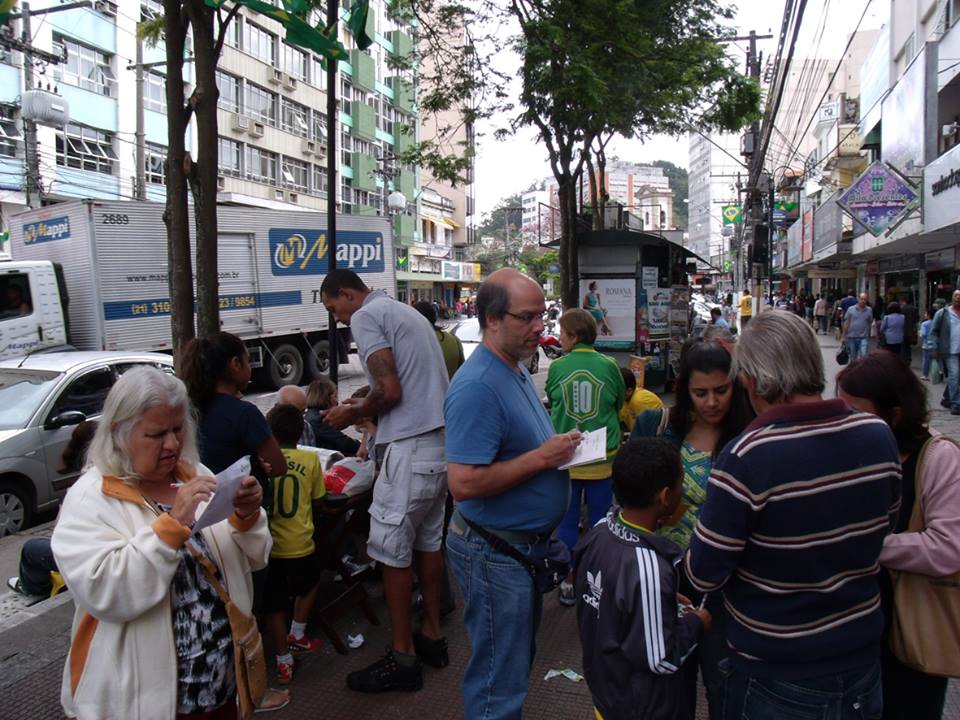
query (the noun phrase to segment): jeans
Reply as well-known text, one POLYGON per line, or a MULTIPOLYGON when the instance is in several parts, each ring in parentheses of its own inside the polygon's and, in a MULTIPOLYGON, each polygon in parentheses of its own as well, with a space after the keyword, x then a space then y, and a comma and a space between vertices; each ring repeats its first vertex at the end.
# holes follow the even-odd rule
POLYGON ((929 378, 932 358, 931 351, 930 349, 922 349, 922 377, 929 378))
MULTIPOLYGON (((517 561, 494 550, 485 540, 467 528, 462 535, 451 527, 447 540, 447 555, 451 569, 464 597, 464 620, 472 650, 463 678, 464 717, 468 720, 519 720, 528 690, 528 681, 535 653, 536 634, 542 615, 542 597, 536 590, 529 572, 517 561)), ((530 552, 531 546, 517 545, 517 549, 524 553, 530 552)))
POLYGON ((21 550, 19 569, 19 576, 23 590, 29 595, 40 596, 50 595, 52 588, 50 573, 59 571, 51 549, 51 541, 47 538, 33 538, 26 541, 21 550))
POLYGON ((585 495, 587 507, 589 527, 592 527, 605 516, 612 502, 612 478, 598 480, 571 480, 571 495, 568 510, 557 531, 558 538, 567 545, 571 552, 578 541, 581 503, 581 497, 585 495))
POLYGON ((753 720, 872 720, 881 718, 883 706, 880 663, 876 661, 870 665, 838 674, 802 680, 775 680, 750 676, 730 667, 724 682, 724 720, 739 720, 744 717, 753 720))
POLYGON ((868 351, 868 337, 856 338, 848 337, 846 341, 849 357, 849 361, 852 362, 857 359, 866 355, 868 351))
POLYGON ((952 409, 960 409, 960 355, 956 354, 951 354, 946 356, 943 360, 947 373, 947 387, 949 395, 949 401, 952 409))

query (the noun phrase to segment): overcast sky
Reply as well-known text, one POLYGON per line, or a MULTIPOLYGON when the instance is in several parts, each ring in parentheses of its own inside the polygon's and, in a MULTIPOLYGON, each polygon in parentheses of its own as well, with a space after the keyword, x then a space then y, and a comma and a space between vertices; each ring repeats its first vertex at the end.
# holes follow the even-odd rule
MULTIPOLYGON (((525 189, 533 182, 551 175, 545 147, 537 142, 535 133, 526 127, 504 142, 495 141, 492 131, 501 125, 494 122, 479 125, 478 152, 476 171, 476 196, 478 217, 494 208, 502 198, 525 189)), ((890 0, 849 0, 839 3, 826 0, 811 0, 807 4, 794 57, 839 57, 845 45, 847 36, 856 26, 866 6, 871 5, 860 29, 879 28, 885 19, 890 0), (825 21, 826 33, 818 32, 825 21), (819 48, 815 43, 820 35, 819 48), (828 10, 824 19, 825 6, 828 10)), ((736 20, 737 34, 743 36, 754 30, 761 35, 772 34, 774 39, 757 42, 765 63, 768 57, 772 60, 783 16, 784 0, 739 0, 736 20)), ((625 160, 644 162, 667 160, 681 167, 688 167, 688 141, 686 136, 678 138, 658 136, 646 142, 614 138, 607 152, 608 157, 617 156, 625 160)), ((747 42, 731 44, 731 53, 744 67, 747 42)), ((516 65, 505 53, 503 63, 516 65)))

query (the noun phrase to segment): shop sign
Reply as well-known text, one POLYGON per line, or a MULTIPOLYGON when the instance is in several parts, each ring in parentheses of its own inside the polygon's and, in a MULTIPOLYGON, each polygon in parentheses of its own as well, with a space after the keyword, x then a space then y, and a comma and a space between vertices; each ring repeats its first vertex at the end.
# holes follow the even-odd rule
POLYGON ((956 248, 951 247, 938 251, 927 253, 924 258, 924 267, 927 272, 942 270, 953 269, 956 263, 956 248))
POLYGON ((908 212, 916 207, 919 201, 919 196, 910 183, 891 167, 882 161, 876 161, 845 191, 838 201, 838 205, 859 224, 875 236, 879 236, 908 212))
POLYGON ((795 221, 799 216, 799 204, 794 201, 783 199, 779 199, 775 201, 773 211, 773 223, 782 225, 795 221))
POLYGON ((792 225, 788 230, 787 235, 787 267, 791 267, 800 263, 802 256, 802 223, 798 222, 792 225))
POLYGON ((937 57, 936 44, 924 45, 882 102, 882 115, 881 136, 882 160, 907 176, 919 176, 931 151, 936 152, 937 80, 937 57))
POLYGON ((804 262, 809 261, 812 257, 813 252, 814 230, 814 209, 812 208, 803 213, 802 228, 801 260, 804 262))
POLYGON ((925 168, 924 175, 923 200, 924 228, 927 233, 960 222, 960 146, 957 146, 932 162, 925 168))
POLYGON ((580 295, 582 307, 588 311, 597 321, 598 333, 595 345, 599 347, 614 348, 631 348, 635 345, 637 330, 636 316, 637 312, 637 300, 636 295, 637 285, 635 277, 619 279, 580 279, 580 295))
POLYGON ((461 264, 457 262, 443 261, 441 264, 441 272, 444 280, 457 281, 461 280, 461 264))

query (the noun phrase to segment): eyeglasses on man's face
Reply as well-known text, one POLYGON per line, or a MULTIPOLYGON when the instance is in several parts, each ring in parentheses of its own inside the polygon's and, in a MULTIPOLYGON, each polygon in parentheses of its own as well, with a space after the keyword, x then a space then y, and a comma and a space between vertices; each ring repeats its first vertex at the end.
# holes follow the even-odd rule
POLYGON ((518 320, 524 324, 530 324, 538 320, 543 321, 546 316, 546 312, 536 313, 527 312, 518 314, 509 311, 505 311, 505 314, 510 316, 518 320))

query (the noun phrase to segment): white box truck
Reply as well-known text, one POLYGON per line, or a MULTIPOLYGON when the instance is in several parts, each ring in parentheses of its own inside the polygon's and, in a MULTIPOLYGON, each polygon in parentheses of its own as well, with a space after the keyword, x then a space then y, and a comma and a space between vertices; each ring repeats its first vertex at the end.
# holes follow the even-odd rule
MULTIPOLYGON (((0 359, 67 344, 82 350, 168 351, 172 348, 168 280, 168 246, 162 204, 146 202, 77 200, 21 213, 10 217, 11 261, 0 265, 0 359)), ((218 207, 219 298, 222 329, 244 339, 255 367, 259 367, 272 386, 307 381, 328 370, 327 312, 320 300, 319 289, 328 268, 326 214, 235 206, 218 207)), ((354 269, 369 287, 396 295, 394 256, 390 223, 381 217, 337 216, 337 267, 354 269)), ((341 328, 341 348, 348 332, 341 328)))

